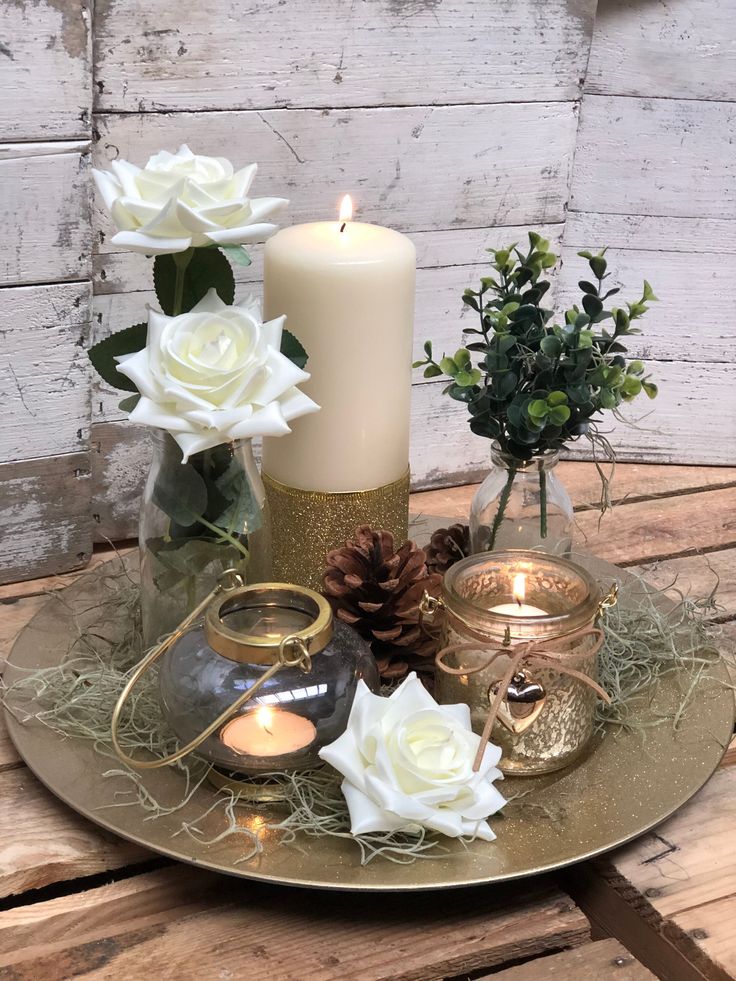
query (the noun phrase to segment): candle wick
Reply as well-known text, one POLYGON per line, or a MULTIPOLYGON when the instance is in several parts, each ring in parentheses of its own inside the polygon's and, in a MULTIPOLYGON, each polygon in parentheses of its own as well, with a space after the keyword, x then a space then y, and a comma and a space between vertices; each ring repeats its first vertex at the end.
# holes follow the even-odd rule
POLYGON ((268 733, 271 736, 273 736, 273 733, 264 723, 263 728, 267 734, 268 733))
POLYGON ((339 230, 341 234, 343 232, 344 232, 346 226, 346 222, 343 222, 339 230))

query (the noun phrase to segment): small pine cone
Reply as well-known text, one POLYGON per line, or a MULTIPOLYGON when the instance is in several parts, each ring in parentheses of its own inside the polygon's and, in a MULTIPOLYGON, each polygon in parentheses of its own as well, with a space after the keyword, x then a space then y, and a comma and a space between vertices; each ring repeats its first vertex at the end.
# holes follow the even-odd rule
POLYGON ((434 532, 426 549, 427 567, 431 572, 443 575, 455 563, 471 554, 469 526, 461 524, 454 524, 448 528, 441 528, 434 532))
POLYGON ((436 648, 436 641, 419 626, 419 604, 425 591, 437 596, 441 585, 441 576, 427 571, 425 552, 409 540, 395 552, 393 535, 385 531, 374 532, 368 525, 356 528, 355 537, 343 546, 328 553, 326 560, 327 567, 323 577, 323 592, 330 602, 336 617, 351 626, 372 642, 382 676, 395 679, 405 673, 414 657, 432 657, 436 648))

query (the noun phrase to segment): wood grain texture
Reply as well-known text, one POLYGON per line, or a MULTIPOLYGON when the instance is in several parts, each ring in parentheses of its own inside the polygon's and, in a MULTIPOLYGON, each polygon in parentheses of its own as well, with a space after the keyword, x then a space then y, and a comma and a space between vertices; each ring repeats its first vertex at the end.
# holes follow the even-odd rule
POLYGON ((176 2, 159 3, 155 10, 142 0, 106 0, 95 7, 97 110, 134 111, 299 107, 335 107, 563 100, 576 99, 585 69, 595 9, 595 0, 548 0, 543 6, 532 0, 492 3, 481 0, 453 0, 449 2, 398 0, 382 3, 345 4, 337 0, 262 2, 250 6, 246 16, 236 0, 215 0, 205 9, 192 9, 184 25, 176 2))
MULTIPOLYGON (((279 110, 201 113, 99 115, 95 121, 100 134, 94 153, 96 166, 105 166, 117 156, 140 163, 162 147, 173 149, 189 139, 193 149, 226 156, 240 166, 257 159, 260 167, 253 194, 283 194, 292 200, 286 219, 289 223, 334 217, 339 199, 348 189, 354 196, 357 217, 405 231, 558 222, 563 219, 576 122, 574 103, 553 103, 339 110, 279 110), (442 167, 429 166, 428 161, 442 159, 442 167)), ((110 232, 109 218, 96 206, 93 224, 96 231, 110 232)), ((107 236, 99 251, 109 249, 107 236)))
MULTIPOLYGON (((38 144, 7 144, 0 146, 0 220, 3 230, 5 246, 0 253, 0 286, 26 283, 84 279, 87 275, 91 249, 89 163, 88 144, 79 140, 38 144)), ((0 53, 0 66, 4 57, 0 53)))
POLYGON ((618 941, 611 939, 583 945, 572 950, 563 952, 512 967, 478 979, 476 981, 555 981, 559 979, 563 981, 645 981, 652 981, 656 977, 629 953, 618 941))
POLYGON ((3 804, 0 814, 0 896, 5 897, 60 881, 118 868, 149 857, 149 853, 98 828, 77 815, 48 792, 25 767, 0 773, 0 794, 3 804), (22 812, 23 822, 17 819, 22 812))
POLYGON ((568 213, 565 225, 565 243, 568 247, 578 249, 607 246, 612 250, 625 250, 630 249, 640 252, 654 251, 696 253, 715 253, 724 255, 726 259, 736 252, 736 220, 716 218, 680 217, 635 214, 625 215, 578 212, 573 211, 568 213))
POLYGON ((5 424, 0 430, 0 461, 10 461, 69 453, 86 449, 89 423, 89 366, 84 348, 89 328, 91 289, 88 283, 63 284, 0 289, 0 341, 0 389, 4 395, 3 403, 5 424))
POLYGON ((574 211, 727 219, 736 219, 736 158, 731 141, 736 123, 736 104, 729 102, 704 102, 687 100, 586 95, 583 100, 577 140, 570 206, 574 211), (625 175, 625 180, 613 179, 614 175, 625 175))
POLYGON ((0 5, 0 91, 9 95, 3 101, 3 111, 0 123, 0 141, 41 140, 87 136, 90 128, 92 95, 90 17, 86 0, 44 0, 34 3, 11 0, 0 5))
POLYGON ((439 904, 432 894, 417 894, 408 906, 405 898, 389 895, 372 897, 354 894, 349 897, 323 893, 315 904, 312 894, 290 890, 286 898, 282 889, 239 882, 235 901, 231 883, 223 883, 222 907, 167 922, 150 921, 136 929, 128 929, 125 923, 111 922, 106 939, 79 944, 54 944, 50 950, 32 948, 5 956, 0 964, 12 965, 14 981, 62 978, 81 973, 88 978, 137 977, 163 973, 168 977, 244 976, 244 968, 275 981, 298 977, 324 981, 354 976, 364 981, 417 981, 464 973, 584 942, 589 936, 588 922, 563 893, 541 882, 521 891, 505 888, 455 891, 451 906, 439 904), (442 937, 442 944, 425 942, 432 933, 442 937))
POLYGON ((599 0, 584 91, 601 94, 708 100, 733 100, 736 89, 736 36, 729 18, 708 0, 669 0, 665 3, 643 3, 638 0, 599 0))
POLYGON ((677 601, 682 593, 692 598, 706 597, 715 589, 719 609, 714 619, 723 620, 736 618, 736 547, 703 555, 691 555, 675 559, 663 559, 653 563, 646 563, 636 569, 651 584, 666 591, 668 595, 677 601))
POLYGON ((152 456, 152 444, 147 431, 126 422, 96 424, 92 426, 90 455, 92 476, 92 494, 91 509, 95 541, 118 541, 128 538, 137 537, 141 495, 152 456))
POLYGON ((3 533, 0 539, 0 582, 7 583, 84 566, 92 554, 92 528, 90 518, 90 466, 88 453, 78 453, 0 465, 0 512, 3 517, 3 533))

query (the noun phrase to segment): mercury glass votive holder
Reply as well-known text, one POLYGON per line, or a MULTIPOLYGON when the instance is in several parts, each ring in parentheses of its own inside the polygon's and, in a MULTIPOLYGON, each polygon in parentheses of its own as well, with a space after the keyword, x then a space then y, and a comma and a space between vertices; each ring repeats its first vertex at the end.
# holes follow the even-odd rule
POLYGON ((529 667, 522 663, 503 700, 490 739, 502 749, 501 770, 510 775, 536 775, 555 771, 575 761, 584 751, 593 734, 597 695, 586 683, 559 670, 568 667, 598 681, 598 635, 592 631, 602 603, 598 585, 588 572, 574 562, 552 555, 522 549, 476 554, 457 563, 446 572, 440 604, 442 611, 441 648, 450 648, 442 660, 452 669, 468 668, 467 673, 452 674, 437 670, 436 693, 441 703, 465 702, 470 708, 473 730, 482 733, 499 683, 510 664, 509 656, 517 645, 533 643, 532 650, 554 655, 552 660, 530 658, 529 667), (498 650, 503 652, 488 666, 476 671, 498 650), (471 645, 454 652, 461 645, 471 645))

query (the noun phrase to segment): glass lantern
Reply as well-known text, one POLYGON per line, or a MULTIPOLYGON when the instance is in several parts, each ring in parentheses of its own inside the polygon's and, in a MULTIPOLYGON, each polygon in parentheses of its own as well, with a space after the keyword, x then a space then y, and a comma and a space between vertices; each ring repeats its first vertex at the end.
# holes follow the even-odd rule
POLYGON ((443 703, 463 702, 469 705, 473 730, 482 733, 502 678, 506 675, 518 644, 529 651, 528 665, 523 659, 510 679, 499 708, 490 740, 502 748, 501 770, 510 775, 536 775, 554 771, 575 761, 583 753, 593 733, 597 702, 598 652, 603 636, 595 626, 602 604, 599 586, 585 569, 561 557, 525 550, 509 550, 470 556, 452 566, 445 575, 441 600, 434 603, 434 612, 442 612, 441 648, 436 683, 437 699, 443 703))
POLYGON ((239 776, 254 777, 267 773, 300 771, 317 765, 319 750, 344 732, 359 679, 373 691, 379 688, 378 672, 369 644, 350 627, 336 620, 326 599, 312 590, 288 584, 257 584, 246 586, 237 577, 230 587, 221 586, 166 640, 141 662, 122 693, 113 717, 113 743, 121 759, 141 769, 170 764, 191 751, 215 765, 222 778, 213 780, 217 785, 233 787, 239 776), (124 756, 117 741, 117 726, 121 708, 141 674, 160 657, 159 690, 163 716, 180 740, 182 749, 163 760, 137 761, 124 756))

